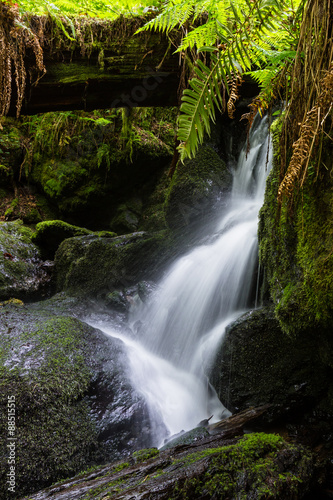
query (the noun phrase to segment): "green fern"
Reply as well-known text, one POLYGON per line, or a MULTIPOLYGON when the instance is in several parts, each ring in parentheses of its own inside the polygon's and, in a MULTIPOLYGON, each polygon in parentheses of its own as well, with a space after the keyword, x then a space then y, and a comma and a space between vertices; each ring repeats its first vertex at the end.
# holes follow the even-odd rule
POLYGON ((177 26, 181 26, 193 15, 194 11, 194 5, 186 0, 180 3, 176 3, 170 2, 171 4, 166 8, 158 15, 153 19, 147 23, 142 27, 138 29, 136 33, 149 30, 155 30, 164 32, 168 33, 177 26))
POLYGON ((178 137, 180 144, 179 149, 182 160, 195 154, 199 144, 203 141, 205 133, 210 133, 210 122, 215 120, 215 107, 219 110, 224 110, 225 106, 223 95, 220 90, 222 84, 227 91, 229 90, 228 80, 238 74, 251 71, 253 63, 260 67, 264 59, 262 55, 258 56, 258 50, 253 41, 259 42, 263 33, 278 29, 272 18, 284 6, 284 1, 271 0, 257 1, 252 4, 249 0, 245 0, 247 11, 236 7, 235 3, 230 0, 230 7, 233 14, 233 29, 217 21, 219 28, 217 32, 219 42, 224 44, 223 50, 219 51, 211 47, 202 47, 200 51, 209 53, 210 59, 210 66, 206 65, 199 59, 194 70, 196 75, 188 82, 191 88, 184 91, 180 111, 178 137))
POLYGON ((297 8, 305 0, 225 0, 220 2, 192 0, 175 0, 167 3, 163 11, 138 31, 151 29, 167 33, 179 26, 184 26, 185 35, 181 44, 176 51, 181 52, 196 49, 198 54, 193 76, 189 82, 189 88, 184 90, 178 123, 178 138, 180 142, 179 150, 182 159, 194 156, 198 146, 203 140, 205 133, 210 133, 211 122, 215 120, 215 110, 224 111, 226 105, 224 96, 227 91, 230 95, 229 82, 238 75, 246 73, 255 77, 267 95, 274 96, 273 83, 282 67, 289 63, 294 54, 293 47, 297 38, 290 23, 290 19, 295 14, 293 8, 297 8), (204 23, 196 21, 205 12, 204 23))

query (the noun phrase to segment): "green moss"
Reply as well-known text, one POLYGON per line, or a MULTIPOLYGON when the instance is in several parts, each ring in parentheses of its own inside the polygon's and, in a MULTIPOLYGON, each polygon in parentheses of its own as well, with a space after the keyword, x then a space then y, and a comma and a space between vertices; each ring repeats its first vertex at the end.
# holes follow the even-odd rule
POLYGON ((85 235, 94 234, 93 232, 87 229, 72 225, 60 220, 53 220, 49 221, 45 221, 37 224, 35 232, 32 237, 33 242, 41 247, 44 258, 53 258, 55 253, 61 242, 68 238, 85 235))
POLYGON ((99 231, 95 233, 98 237, 105 238, 113 238, 117 236, 118 235, 114 232, 108 231, 99 231))
POLYGON ((151 458, 155 457, 159 454, 159 450, 156 448, 148 448, 150 449, 145 449, 134 452, 132 455, 133 458, 136 463, 140 463, 145 461, 151 458))
MULTIPOLYGON (((15 396, 16 426, 15 430, 16 444, 16 481, 18 493, 23 494, 28 491, 48 485, 56 480, 72 475, 80 470, 92 460, 97 448, 97 434, 89 416, 89 409, 83 397, 88 387, 90 375, 84 360, 85 351, 88 347, 88 336, 85 335, 87 328, 76 319, 65 317, 41 320, 30 316, 30 320, 22 329, 17 325, 14 333, 4 331, 0 360, 1 415, 0 420, 0 436, 7 436, 6 409, 8 395, 15 396)), ((4 461, 7 454, 3 453, 1 472, 2 477, 1 488, 2 495, 6 495, 4 475, 7 469, 4 461)), ((3 328, 6 328, 6 319, 12 306, 8 305, 2 311, 3 328)), ((4 449, 6 440, 2 439, 4 449)))
MULTIPOLYGON (((56 213, 53 218, 60 218, 98 229, 109 226, 111 220, 115 218, 117 209, 129 199, 139 195, 145 183, 157 178, 156 174, 171 160, 173 151, 163 140, 174 129, 175 111, 170 112, 169 122, 157 123, 157 112, 150 108, 146 111, 133 110, 130 117, 118 110, 109 110, 90 113, 78 112, 48 113, 40 117, 31 117, 27 122, 31 140, 31 147, 25 161, 25 174, 31 184, 35 184, 48 200, 48 208, 54 204, 56 213)), ((168 109, 163 117, 167 120, 168 109)), ((46 209, 46 218, 51 218, 46 209)))
POLYGON ((65 290, 70 294, 76 296, 98 296, 104 299, 110 290, 131 286, 149 275, 152 275, 165 259, 165 255, 169 250, 168 232, 162 231, 154 234, 136 233, 114 238, 82 237, 65 240, 59 248, 55 257, 58 290, 65 290))
POLYGON ((324 150, 322 162, 327 166, 322 170, 321 178, 316 178, 317 166, 310 163, 305 184, 301 190, 293 194, 293 210, 285 199, 278 208, 277 199, 277 192, 280 178, 279 143, 280 123, 278 123, 273 136, 276 149, 274 157, 273 169, 268 180, 265 202, 260 215, 259 235, 260 239, 260 258, 266 269, 270 294, 276 305, 276 314, 284 331, 289 334, 313 330, 323 332, 331 329, 333 318, 333 252, 333 224, 332 181, 327 167, 332 162, 329 143, 324 150))
MULTIPOLYGON (((297 495, 301 481, 298 474, 292 473, 279 466, 279 451, 284 449, 283 455, 290 453, 290 457, 300 458, 299 450, 291 445, 287 445, 280 436, 259 433, 247 435, 236 444, 224 447, 205 450, 188 456, 182 461, 185 467, 210 458, 206 472, 202 475, 188 479, 182 484, 176 484, 170 499, 188 499, 205 497, 222 499, 235 498, 244 499, 249 498, 250 492, 255 492, 256 498, 282 498, 284 492, 290 492, 290 488, 297 495)), ((300 470, 309 466, 311 462, 310 455, 304 452, 299 466, 300 470)))
POLYGON ((10 217, 14 212, 19 203, 19 199, 18 198, 14 198, 11 203, 9 208, 5 211, 5 219, 11 218, 10 217))
POLYGON ((14 222, 0 222, 0 298, 6 299, 12 296, 21 296, 30 290, 34 291, 32 283, 32 278, 36 276, 36 262, 39 257, 39 253, 37 247, 31 242, 32 230, 23 226, 22 221, 19 220, 14 222))

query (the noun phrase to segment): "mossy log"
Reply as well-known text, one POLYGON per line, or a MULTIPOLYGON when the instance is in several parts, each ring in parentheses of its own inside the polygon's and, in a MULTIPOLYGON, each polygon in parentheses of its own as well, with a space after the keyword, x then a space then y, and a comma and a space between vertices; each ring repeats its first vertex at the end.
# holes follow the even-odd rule
MULTIPOLYGON (((147 17, 131 18, 127 19, 122 17, 113 22, 93 20, 76 20, 77 31, 75 40, 70 40, 56 27, 51 19, 35 16, 30 22, 30 29, 35 32, 43 52, 44 74, 36 74, 36 55, 33 49, 27 45, 24 51, 24 65, 27 76, 22 105, 19 113, 28 115, 53 111, 83 110, 90 111, 96 109, 127 107, 178 106, 178 91, 181 69, 178 55, 173 54, 174 48, 168 38, 163 33, 142 32, 136 35, 135 31, 147 21, 147 17), (36 26, 42 27, 44 37, 40 37, 36 26)), ((13 76, 11 100, 8 115, 16 116, 17 84, 13 76)))
POLYGON ((56 484, 29 497, 30 500, 42 500, 50 498, 54 500, 73 499, 82 500, 88 498, 121 500, 138 499, 173 500, 196 499, 265 498, 303 498, 309 491, 313 474, 313 459, 311 454, 300 446, 287 443, 278 435, 258 433, 227 440, 223 439, 223 434, 206 438, 192 445, 180 446, 159 452, 156 448, 136 452, 125 462, 117 462, 88 471, 64 482, 56 484))

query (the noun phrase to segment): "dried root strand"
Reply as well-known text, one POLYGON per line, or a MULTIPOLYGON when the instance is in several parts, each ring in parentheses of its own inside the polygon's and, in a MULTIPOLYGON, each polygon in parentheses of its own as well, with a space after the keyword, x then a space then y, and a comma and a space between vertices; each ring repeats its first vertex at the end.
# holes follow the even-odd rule
POLYGON ((235 105, 236 102, 239 98, 239 93, 238 88, 242 85, 243 81, 239 72, 237 74, 233 76, 231 82, 229 82, 230 93, 229 98, 227 104, 227 109, 229 118, 232 119, 234 118, 235 108, 236 110, 235 105))
POLYGON ((320 130, 323 129, 325 122, 332 108, 333 94, 333 65, 321 81, 320 86, 321 90, 316 103, 306 115, 306 118, 301 126, 299 139, 292 145, 293 151, 292 156, 286 173, 279 187, 278 194, 278 202, 281 203, 283 196, 291 197, 297 180, 300 179, 302 171, 304 170, 302 183, 304 181, 308 165, 313 150, 314 144, 320 130))
POLYGON ((13 79, 15 81, 17 98, 16 103, 16 111, 17 117, 20 115, 25 91, 27 73, 24 60, 27 49, 32 49, 36 63, 35 71, 36 69, 39 78, 45 73, 45 69, 43 61, 43 51, 37 35, 21 20, 17 7, 7 5, 0 3, 0 117, 8 114, 12 98, 13 79))

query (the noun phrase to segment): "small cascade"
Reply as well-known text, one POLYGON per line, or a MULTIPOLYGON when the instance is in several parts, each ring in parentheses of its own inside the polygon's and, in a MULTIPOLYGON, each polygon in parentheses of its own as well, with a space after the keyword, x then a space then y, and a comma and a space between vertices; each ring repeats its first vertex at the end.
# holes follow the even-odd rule
POLYGON ((265 117, 251 132, 250 141, 251 146, 248 156, 244 145, 234 175, 233 186, 228 205, 217 224, 209 243, 199 246, 175 262, 147 304, 141 304, 132 311, 130 322, 134 333, 133 337, 117 332, 109 325, 94 324, 109 335, 121 338, 127 346, 133 385, 144 395, 150 410, 152 420, 156 425, 156 445, 160 444, 167 434, 173 434, 195 427, 198 422, 213 415, 213 422, 229 414, 217 397, 205 374, 208 370, 227 326, 250 306, 249 302, 253 293, 253 277, 257 267, 257 234, 258 214, 263 201, 265 186, 271 160, 267 121, 265 117))

